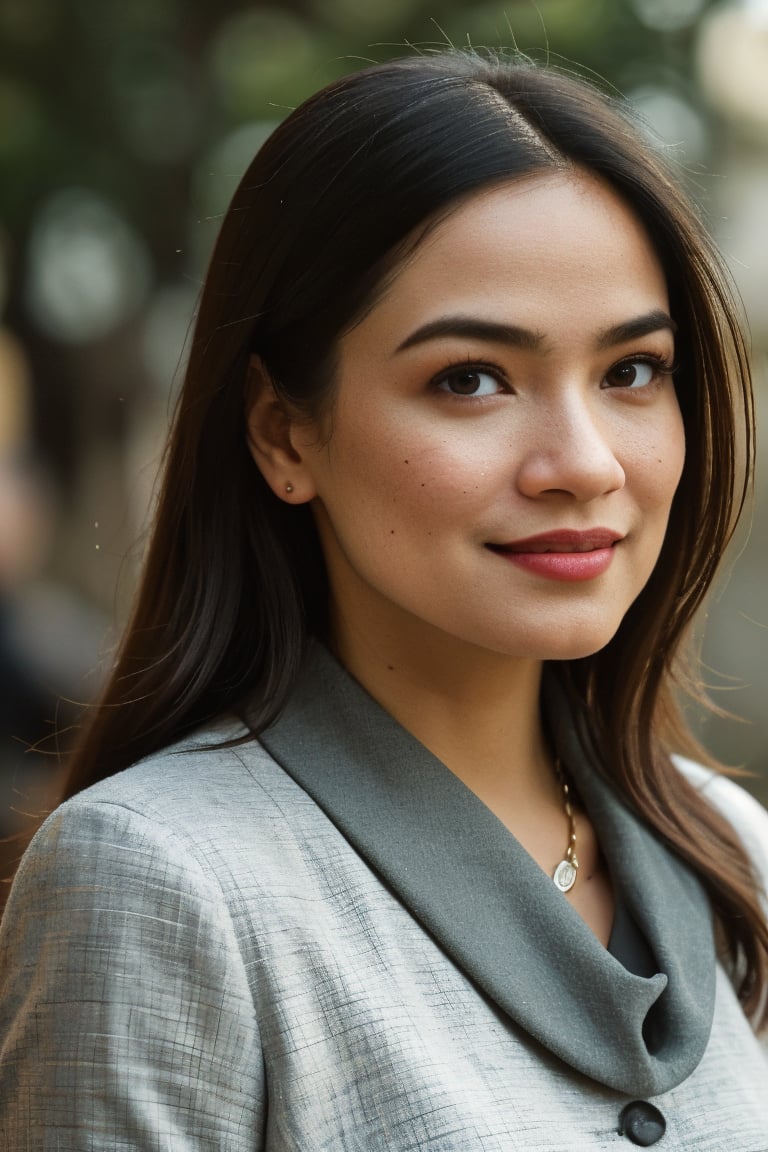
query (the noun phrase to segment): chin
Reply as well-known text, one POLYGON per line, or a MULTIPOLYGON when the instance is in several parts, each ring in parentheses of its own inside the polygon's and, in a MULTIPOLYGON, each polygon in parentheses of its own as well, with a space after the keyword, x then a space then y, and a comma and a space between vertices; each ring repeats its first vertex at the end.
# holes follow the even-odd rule
POLYGON ((565 628, 554 635, 542 637, 539 645, 533 642, 531 647, 539 650, 535 652, 536 658, 546 661, 566 661, 577 660, 592 656, 606 647, 617 633, 618 623, 615 629, 603 626, 599 628, 574 629, 569 633, 565 628))

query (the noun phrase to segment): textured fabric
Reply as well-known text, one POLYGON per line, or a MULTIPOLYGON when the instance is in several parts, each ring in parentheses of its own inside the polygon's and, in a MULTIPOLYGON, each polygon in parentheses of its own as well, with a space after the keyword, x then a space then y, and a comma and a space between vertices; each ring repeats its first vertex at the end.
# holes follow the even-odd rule
POLYGON ((641 1096, 671 1089, 695 1069, 707 1044, 714 1007, 715 956, 710 906, 698 879, 618 802, 612 790, 590 769, 563 701, 549 684, 546 694, 552 734, 598 829, 598 836, 615 881, 660 965, 651 978, 636 977, 613 958, 509 831, 469 789, 387 714, 320 645, 309 653, 305 672, 279 722, 261 737, 266 748, 323 809, 456 962, 525 1031, 574 1068, 606 1085, 641 1096), (651 1021, 654 1045, 647 1043, 651 1021))
POLYGON ((658 966, 647 942, 640 932, 630 914, 620 893, 614 890, 614 917, 607 949, 632 973, 646 977, 651 977, 656 973, 658 966))
MULTIPOLYGON (((202 746, 235 731, 223 724, 191 740, 184 751, 168 751, 104 782, 66 804, 48 820, 23 861, 0 933, 0 1147, 11 1152, 108 1150, 266 1152, 469 1152, 604 1152, 631 1145, 617 1133, 619 1112, 633 1095, 586 1078, 537 1043, 420 922, 402 898, 288 773, 257 742, 216 752, 202 746)), ((663 1152, 764 1152, 768 1147, 768 1064, 719 968, 711 1033, 699 1065, 675 1087, 652 1098, 667 1120, 663 1152)), ((685 767, 732 819, 746 843, 762 845, 758 866, 765 867, 768 816, 733 784, 685 767)), ((552 990, 541 985, 536 998, 545 1002, 552 990)))

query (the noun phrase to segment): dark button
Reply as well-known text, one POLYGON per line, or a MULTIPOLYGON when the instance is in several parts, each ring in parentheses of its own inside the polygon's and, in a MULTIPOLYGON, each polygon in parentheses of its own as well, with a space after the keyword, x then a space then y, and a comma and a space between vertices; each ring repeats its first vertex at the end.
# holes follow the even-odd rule
POLYGON ((635 1145, 645 1147, 651 1146, 661 1139, 666 1129, 666 1122, 658 1108, 646 1101, 635 1101, 626 1105, 620 1114, 619 1121, 619 1134, 624 1135, 635 1145))

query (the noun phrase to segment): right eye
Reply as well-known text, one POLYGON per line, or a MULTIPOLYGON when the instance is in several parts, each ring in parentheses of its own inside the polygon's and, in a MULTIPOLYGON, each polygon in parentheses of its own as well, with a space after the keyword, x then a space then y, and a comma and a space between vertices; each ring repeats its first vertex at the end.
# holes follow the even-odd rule
POLYGON ((479 366, 466 365, 454 368, 435 379, 435 386, 440 390, 456 396, 485 397, 503 391, 502 385, 496 375, 487 369, 479 366))

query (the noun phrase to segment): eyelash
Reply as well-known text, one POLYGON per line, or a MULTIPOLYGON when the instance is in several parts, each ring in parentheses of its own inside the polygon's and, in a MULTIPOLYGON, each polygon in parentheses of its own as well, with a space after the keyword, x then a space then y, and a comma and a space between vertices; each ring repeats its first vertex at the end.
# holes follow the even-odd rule
POLYGON ((497 365, 487 362, 475 360, 461 360, 448 365, 441 370, 431 381, 431 386, 445 395, 466 402, 480 402, 488 398, 470 393, 453 393, 446 389, 441 389, 439 385, 460 374, 469 375, 475 373, 489 375, 506 388, 511 391, 511 387, 505 375, 497 365))
POLYGON ((627 391, 642 391, 659 383, 661 378, 671 376, 677 371, 677 363, 651 353, 645 353, 623 358, 610 367, 604 378, 605 379, 618 369, 638 364, 645 364, 654 370, 654 376, 651 381, 634 389, 625 385, 609 385, 609 387, 627 391))
MULTIPOLYGON (((489 362, 474 360, 462 360, 449 365, 441 370, 431 381, 431 386, 445 395, 464 402, 482 402, 490 397, 469 393, 456 393, 438 387, 452 377, 462 373, 468 375, 475 373, 489 375, 511 392, 512 388, 504 372, 496 365, 489 362)), ((606 385, 609 389, 628 392, 642 392, 658 383, 661 377, 672 376, 677 370, 677 363, 652 353, 642 353, 625 357, 613 364, 605 374, 604 381, 613 371, 641 363, 654 369, 654 378, 646 384, 633 388, 629 385, 606 385)))

